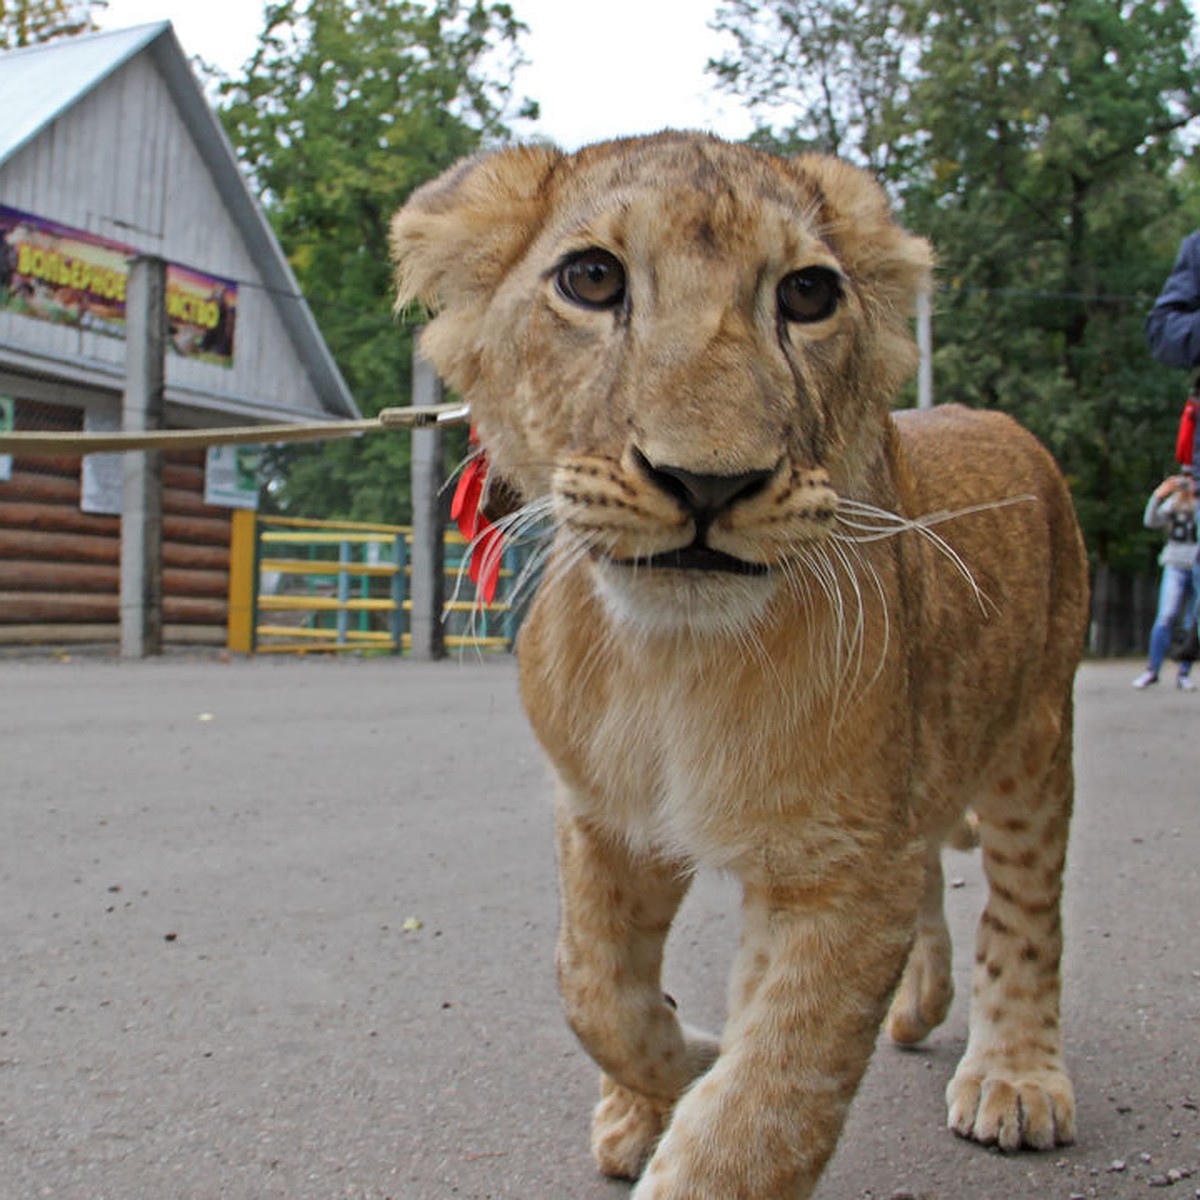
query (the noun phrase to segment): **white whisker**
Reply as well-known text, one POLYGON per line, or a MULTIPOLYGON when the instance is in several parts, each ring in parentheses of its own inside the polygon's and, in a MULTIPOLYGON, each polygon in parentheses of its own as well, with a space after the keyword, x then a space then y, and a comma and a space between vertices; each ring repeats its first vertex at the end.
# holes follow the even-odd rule
POLYGON ((858 545, 852 542, 842 543, 844 553, 852 554, 855 562, 869 580, 879 601, 879 610, 883 626, 880 642, 879 652, 874 671, 865 684, 863 690, 869 690, 877 681, 883 672, 890 642, 891 630, 891 619, 886 592, 876 566, 866 558, 858 545))
POLYGON ((870 504, 850 499, 839 499, 837 521, 839 528, 832 533, 833 538, 843 543, 862 544, 889 538, 907 531, 916 532, 949 561, 971 589, 982 612, 987 613, 989 607, 994 611, 996 606, 980 587, 967 563, 948 541, 930 527, 960 517, 1036 500, 1033 495, 1022 495, 951 511, 941 511, 916 518, 907 518, 870 504))

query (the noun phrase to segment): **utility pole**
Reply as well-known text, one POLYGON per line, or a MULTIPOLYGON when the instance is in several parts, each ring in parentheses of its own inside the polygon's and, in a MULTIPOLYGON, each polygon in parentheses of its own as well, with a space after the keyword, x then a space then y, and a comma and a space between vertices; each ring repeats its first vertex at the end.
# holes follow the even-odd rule
MULTIPOLYGON (((123 658, 141 658, 162 653, 163 634, 162 515, 162 451, 124 453, 122 471, 123 480, 120 547, 120 651, 123 658)), ((165 262, 160 258, 140 255, 131 265, 126 302, 126 385, 122 406, 122 431, 130 432, 162 430, 164 419, 164 362, 166 338, 165 262)))
POLYGON ((919 355, 918 372, 918 408, 925 409, 933 407, 932 359, 932 298, 930 289, 922 288, 917 295, 917 339, 919 355))
MULTIPOLYGON (((438 424, 412 431, 411 477, 413 524, 413 539, 411 559, 411 602, 410 625, 412 658, 420 660, 434 660, 444 657, 443 611, 445 596, 444 523, 442 496, 445 483, 444 447, 443 430, 438 424)), ((419 329, 414 338, 412 403, 417 406, 441 404, 444 397, 443 385, 432 365, 419 354, 419 329)))

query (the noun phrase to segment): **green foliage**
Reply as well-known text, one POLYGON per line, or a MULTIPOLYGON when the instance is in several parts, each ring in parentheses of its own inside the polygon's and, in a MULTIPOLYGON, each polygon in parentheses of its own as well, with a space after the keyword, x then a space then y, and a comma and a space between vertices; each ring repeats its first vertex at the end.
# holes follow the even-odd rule
POLYGON ((0 0, 0 50, 18 48, 94 31, 96 13, 107 6, 107 0, 83 0, 79 3, 68 0, 0 0))
MULTIPOLYGON (((410 401, 412 334, 392 314, 388 235, 389 218, 413 190, 461 157, 506 137, 520 26, 508 4, 440 0, 426 5, 407 0, 287 0, 267 6, 265 29, 244 77, 223 82, 221 119, 252 179, 327 343, 364 415, 410 401)), ((273 452, 267 503, 277 509, 313 516, 397 522, 409 519, 409 438, 395 434, 273 452)), ((535 115, 528 104, 518 115, 535 115)))
POLYGON ((923 167, 898 183, 906 221, 935 240, 948 286, 940 297, 935 364, 941 395, 1011 411, 1045 440, 1070 476, 1093 557, 1120 570, 1144 570, 1155 541, 1141 532, 1140 515, 1145 496, 1170 464, 1174 427, 1186 381, 1153 367, 1141 336, 1142 319, 1170 265, 1177 238, 1160 251, 1163 215, 1180 212, 1180 195, 1171 177, 1176 155, 1170 136, 1200 105, 1187 43, 1192 18, 1179 0, 1073 0, 1069 3, 1029 4, 1027 0, 913 4, 913 13, 927 33, 904 136, 922 141, 923 167))
POLYGON ((718 8, 714 27, 732 38, 737 48, 708 65, 722 87, 749 100, 755 108, 797 111, 799 116, 781 135, 760 130, 756 142, 794 150, 818 150, 861 161, 883 172, 893 149, 883 133, 897 110, 903 106, 913 42, 902 34, 905 16, 903 0, 791 0, 763 3, 759 0, 726 0, 718 8))
MULTIPOLYGON (((800 115, 784 138, 830 126, 830 96, 839 96, 840 151, 875 168, 896 199, 906 225, 934 241, 940 263, 934 320, 936 398, 1008 410, 1036 432, 1053 451, 1070 478, 1093 559, 1122 571, 1152 571, 1157 539, 1140 528, 1145 497, 1172 463, 1175 426, 1188 381, 1152 363, 1142 337, 1143 318, 1172 262, 1181 235, 1200 223, 1196 178, 1176 171, 1181 151, 1174 135, 1200 110, 1200 71, 1189 46, 1193 19, 1183 0, 973 0, 849 0, 836 5, 838 44, 814 93, 799 73, 792 80, 800 115), (881 20, 894 22, 892 97, 867 118, 857 106, 855 79, 881 20)), ((735 27, 744 62, 714 65, 722 83, 760 105, 764 63, 785 69, 779 30, 801 30, 823 6, 813 0, 734 1, 721 7, 717 19, 735 27), (769 13, 777 35, 765 44, 761 36, 769 13)))

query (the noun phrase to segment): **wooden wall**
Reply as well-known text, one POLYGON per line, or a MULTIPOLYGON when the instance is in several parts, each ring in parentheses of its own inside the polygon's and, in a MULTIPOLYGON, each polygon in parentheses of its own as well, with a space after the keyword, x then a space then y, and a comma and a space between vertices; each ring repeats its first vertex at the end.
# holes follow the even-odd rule
MULTIPOLYGON (((119 640, 119 555, 120 517, 81 511, 81 463, 79 459, 15 458, 10 481, 0 481, 0 644, 106 642, 119 640)), ((228 589, 230 510, 204 504, 204 451, 169 452, 164 463, 164 630, 167 643, 225 644, 228 589)), ((18 400, 16 429, 81 430, 82 410, 18 400)))

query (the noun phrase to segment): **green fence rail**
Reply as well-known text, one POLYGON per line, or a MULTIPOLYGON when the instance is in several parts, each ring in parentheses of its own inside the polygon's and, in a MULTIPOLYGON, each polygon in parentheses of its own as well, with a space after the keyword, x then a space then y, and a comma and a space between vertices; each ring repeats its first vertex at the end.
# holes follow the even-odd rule
MULTIPOLYGON (((402 653, 409 649, 411 527, 404 526, 312 520, 238 513, 235 518, 231 565, 230 648, 252 653, 402 653)), ((456 529, 449 528, 444 540, 447 602, 444 607, 444 643, 447 648, 505 652, 512 649, 520 616, 510 599, 522 565, 520 551, 506 548, 497 595, 491 605, 476 603, 473 585, 465 580, 458 586, 466 544, 456 529)))

